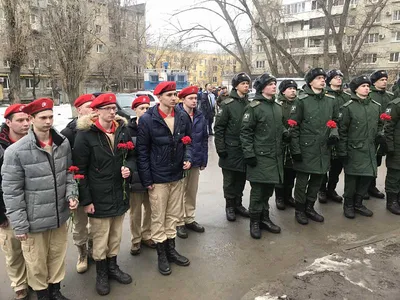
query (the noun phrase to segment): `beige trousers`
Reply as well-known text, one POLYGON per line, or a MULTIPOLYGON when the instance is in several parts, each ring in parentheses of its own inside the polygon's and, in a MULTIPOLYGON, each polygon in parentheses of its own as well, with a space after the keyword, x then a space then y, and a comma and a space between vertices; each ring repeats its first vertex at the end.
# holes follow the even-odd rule
POLYGON ((130 194, 130 219, 131 239, 132 245, 139 243, 143 240, 147 240, 151 239, 151 209, 149 200, 149 196, 147 192, 135 192, 130 194))
POLYGON ((21 241, 22 251, 26 262, 27 274, 29 285, 35 291, 46 289, 49 283, 59 283, 65 278, 65 260, 67 248, 67 225, 63 224, 60 228, 45 231, 38 233, 28 233, 28 237, 26 241, 21 241))
POLYGON ((107 258, 113 257, 118 255, 120 248, 121 239, 122 235, 123 222, 125 214, 120 216, 107 218, 88 218, 91 226, 91 232, 93 239, 93 254, 92 256, 95 261, 103 260, 107 258))
POLYGON ((11 286, 15 292, 28 288, 27 281, 27 275, 26 266, 21 247, 21 242, 15 238, 14 233, 10 225, 6 228, 0 228, 0 247, 4 253, 6 261, 6 270, 11 282, 11 286))
POLYGON ((187 175, 184 179, 183 206, 184 204, 184 215, 182 215, 177 225, 180 226, 194 222, 195 218, 196 200, 197 196, 199 177, 200 173, 200 169, 199 167, 193 168, 188 171, 187 175))
POLYGON ((173 182, 160 184, 154 184, 154 188, 148 192, 151 206, 151 232, 152 240, 157 243, 161 243, 167 239, 176 238, 176 226, 180 218, 183 214, 183 180, 173 182))
POLYGON ((84 208, 83 206, 79 206, 76 210, 74 215, 73 230, 73 241, 76 246, 81 246, 87 244, 89 237, 91 240, 90 231, 90 226, 88 220, 88 215, 84 212, 84 208))

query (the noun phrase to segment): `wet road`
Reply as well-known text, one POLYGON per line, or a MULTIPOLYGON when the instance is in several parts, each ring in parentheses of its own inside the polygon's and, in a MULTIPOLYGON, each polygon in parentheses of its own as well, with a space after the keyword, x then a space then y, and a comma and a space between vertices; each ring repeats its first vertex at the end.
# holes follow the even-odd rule
MULTIPOLYGON (((240 299, 254 287, 276 278, 280 273, 293 267, 305 259, 310 259, 328 254, 358 242, 374 238, 398 228, 399 218, 386 211, 384 200, 374 199, 367 201, 366 205, 374 211, 374 217, 368 218, 359 216, 354 220, 344 219, 341 206, 335 203, 317 204, 316 208, 325 216, 325 222, 321 224, 313 222, 306 226, 301 226, 295 221, 293 208, 277 212, 274 202, 274 197, 270 199, 272 220, 282 227, 282 233, 277 235, 263 231, 262 240, 253 240, 249 234, 249 221, 240 217, 233 224, 226 221, 224 214, 224 202, 222 190, 222 174, 217 164, 218 160, 211 137, 209 167, 201 173, 196 220, 206 227, 206 232, 202 234, 191 232, 189 238, 185 240, 177 239, 177 250, 191 259, 191 265, 187 267, 172 266, 172 273, 169 277, 160 275, 157 270, 157 256, 155 250, 144 248, 139 256, 134 257, 129 254, 130 238, 128 218, 125 219, 123 239, 120 254, 118 258, 120 267, 134 277, 133 284, 124 286, 112 281, 110 295, 103 297, 97 295, 95 289, 95 268, 93 264, 87 273, 80 275, 75 272, 77 252, 70 239, 67 256, 67 275, 62 283, 64 295, 71 299, 158 299, 240 299)), ((9 286, 9 280, 4 270, 4 256, 0 252, 0 300, 12 299, 13 293, 9 286)), ((386 168, 382 166, 378 179, 378 188, 383 190, 386 168)), ((247 183, 244 195, 244 205, 248 207, 249 195, 249 187, 247 183)), ((343 176, 337 191, 341 194, 343 190, 343 176)))

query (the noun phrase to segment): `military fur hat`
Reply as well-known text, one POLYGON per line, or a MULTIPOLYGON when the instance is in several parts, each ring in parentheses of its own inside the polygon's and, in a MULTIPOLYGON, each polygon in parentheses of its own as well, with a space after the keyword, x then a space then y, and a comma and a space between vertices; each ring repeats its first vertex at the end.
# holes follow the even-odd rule
POLYGON ((264 88, 271 82, 277 82, 276 78, 268 73, 264 73, 255 80, 253 87, 256 91, 257 93, 261 93, 264 88))
POLYGON ((373 72, 370 76, 371 83, 373 84, 380 79, 384 77, 388 78, 388 75, 386 70, 380 70, 373 72))
POLYGON ((331 80, 336 76, 339 76, 343 78, 344 76, 342 72, 340 70, 336 69, 331 69, 333 70, 329 70, 326 74, 326 84, 328 84, 329 85, 331 80))
POLYGON ((309 84, 318 76, 322 75, 322 76, 326 77, 326 72, 321 68, 312 68, 314 69, 310 69, 305 76, 305 80, 307 84, 309 84))
POLYGON ((296 89, 297 89, 298 86, 297 85, 296 81, 292 80, 284 80, 280 83, 279 88, 279 90, 282 95, 284 91, 288 88, 292 87, 296 89))
POLYGON ((371 85, 371 82, 368 76, 364 75, 362 76, 360 76, 353 79, 352 80, 349 85, 350 89, 354 94, 356 90, 360 85, 361 85, 366 83, 370 85, 371 85))
POLYGON ((251 83, 251 79, 249 75, 244 72, 243 72, 236 74, 232 79, 232 87, 235 88, 236 88, 238 84, 245 81, 249 82, 249 84, 251 83))

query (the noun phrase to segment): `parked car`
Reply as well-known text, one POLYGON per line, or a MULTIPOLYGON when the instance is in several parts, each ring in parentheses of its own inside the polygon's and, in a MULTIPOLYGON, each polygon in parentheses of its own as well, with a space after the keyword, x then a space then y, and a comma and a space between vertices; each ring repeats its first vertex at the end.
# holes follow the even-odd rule
POLYGON ((150 99, 150 105, 151 107, 159 103, 159 99, 153 93, 149 91, 137 91, 139 92, 131 93, 136 96, 134 97, 136 98, 144 95, 149 97, 150 99))
POLYGON ((116 93, 117 105, 118 109, 117 114, 129 120, 131 118, 136 116, 136 113, 131 109, 131 105, 132 103, 136 97, 134 94, 130 93, 116 93))

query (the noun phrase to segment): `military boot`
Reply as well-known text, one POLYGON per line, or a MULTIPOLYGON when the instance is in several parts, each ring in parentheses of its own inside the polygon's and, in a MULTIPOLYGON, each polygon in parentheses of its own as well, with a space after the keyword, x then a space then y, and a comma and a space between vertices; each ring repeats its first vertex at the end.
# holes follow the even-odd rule
POLYGON ((50 298, 48 289, 44 289, 46 290, 40 290, 36 291, 37 299, 38 300, 50 300, 50 298))
POLYGON ((108 268, 108 275, 109 279, 113 279, 117 281, 122 284, 128 284, 132 283, 132 278, 129 274, 125 273, 121 270, 120 269, 117 263, 117 256, 113 256, 115 257, 107 258, 108 268))
POLYGON ((105 258, 104 260, 96 261, 96 289, 98 294, 101 295, 106 295, 110 293, 110 286, 108 276, 108 266, 107 261, 105 258))
POLYGON ((227 220, 232 222, 236 220, 235 207, 235 199, 233 198, 226 198, 226 216, 227 220))
POLYGON ((62 295, 60 291, 60 283, 56 283, 52 284, 50 283, 48 287, 49 295, 50 300, 69 300, 69 299, 62 295))
POLYGON ((370 217, 373 215, 373 212, 364 206, 362 202, 363 202, 363 196, 359 195, 355 195, 354 200, 354 202, 355 212, 360 214, 361 215, 365 216, 370 217))
POLYGON ((88 268, 88 253, 87 248, 85 243, 84 245, 78 246, 77 246, 79 254, 77 263, 76 268, 77 272, 81 274, 82 273, 86 272, 88 268))
POLYGON ((170 265, 167 259, 166 252, 166 241, 162 242, 164 243, 156 243, 156 246, 158 258, 158 266, 159 272, 163 275, 170 275, 172 271, 171 270, 170 265))
POLYGON ((397 198, 397 194, 393 193, 386 193, 386 197, 387 201, 386 206, 389 211, 394 214, 399 215, 400 215, 400 207, 397 198))
POLYGON ((88 242, 88 260, 92 260, 93 262, 93 239, 89 239, 88 242))
POLYGON ((252 238, 256 239, 260 239, 261 237, 260 221, 261 217, 261 213, 250 213, 250 234, 252 238))
POLYGON ((333 184, 329 184, 328 182, 327 194, 326 194, 328 199, 330 199, 335 202, 340 203, 343 201, 343 198, 337 194, 337 193, 333 184))
POLYGON ((185 226, 183 225, 179 226, 176 227, 177 235, 178 237, 184 239, 188 238, 188 233, 185 226))
POLYGON ((352 219, 356 217, 355 216, 354 202, 352 198, 345 198, 343 208, 345 217, 352 219))
POLYGON ((284 196, 284 189, 282 188, 275 188, 275 200, 277 209, 282 210, 284 210, 286 208, 284 196))
POLYGON ((263 210, 262 214, 261 215, 261 221, 260 225, 261 229, 264 229, 272 233, 279 233, 281 232, 281 228, 273 223, 270 219, 268 210, 263 210))
POLYGON ((296 207, 295 206, 295 201, 292 195, 292 193, 293 187, 286 187, 284 190, 284 201, 286 206, 296 207))
POLYGON ((236 213, 242 216, 242 217, 249 218, 250 216, 248 209, 245 208, 242 204, 242 198, 240 197, 236 197, 235 200, 235 213, 236 213))
POLYGON ((324 217, 315 211, 314 206, 315 202, 307 201, 306 204, 306 208, 305 212, 307 216, 307 217, 316 222, 324 222, 324 217))
MULTIPOLYGON (((376 186, 377 185, 371 184, 368 190, 368 194, 373 197, 381 199, 384 199, 385 197, 385 195, 381 192, 379 190, 376 186)), ((376 183, 376 179, 374 182, 376 183)))
POLYGON ((318 200, 319 202, 324 204, 327 203, 327 193, 326 189, 321 189, 318 193, 318 200))
POLYGON ((295 204, 295 217, 298 223, 304 225, 308 224, 308 220, 307 216, 305 212, 305 203, 301 203, 296 201, 295 204))
POLYGON ((181 255, 176 251, 175 246, 175 240, 174 238, 172 239, 167 239, 166 242, 166 255, 169 262, 172 262, 180 266, 188 266, 190 263, 189 259, 181 255))

